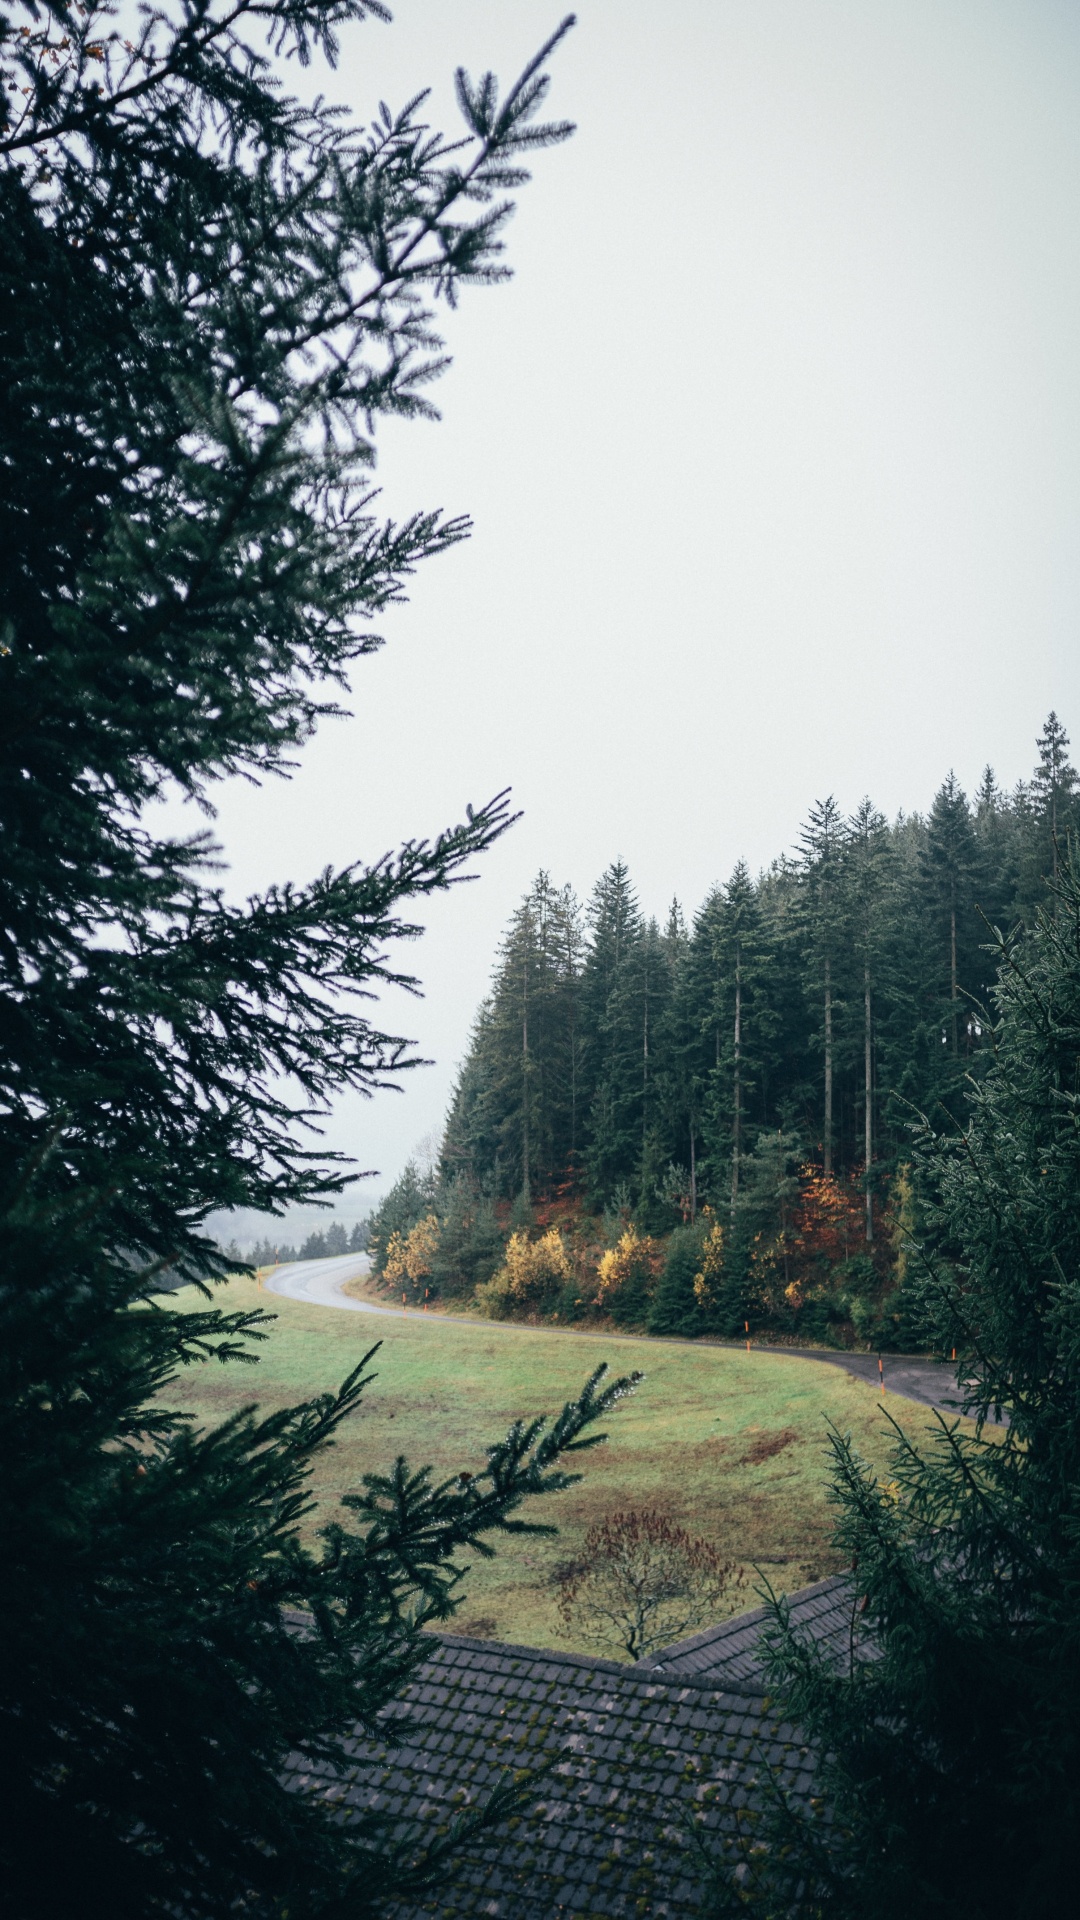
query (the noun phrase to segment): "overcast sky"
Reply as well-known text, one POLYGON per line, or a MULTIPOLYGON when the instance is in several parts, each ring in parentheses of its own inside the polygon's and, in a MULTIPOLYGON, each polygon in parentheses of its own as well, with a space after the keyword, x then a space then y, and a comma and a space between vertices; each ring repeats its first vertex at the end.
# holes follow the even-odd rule
MULTIPOLYGON (((473 539, 425 568, 408 605, 383 621, 387 648, 355 671, 355 718, 325 727, 290 785, 226 792, 219 821, 236 893, 312 873, 438 830, 506 784, 526 817, 482 863, 480 878, 437 904, 412 958, 426 998, 381 1010, 437 1062, 395 1095, 341 1105, 328 1137, 382 1173, 340 1211, 363 1212, 442 1117, 502 926, 540 866, 586 895, 605 864, 625 857, 646 910, 661 915, 675 893, 690 912, 742 856, 756 869, 790 846, 812 800, 832 791, 848 810, 867 792, 885 812, 924 809, 951 766, 970 793, 988 760, 1006 785, 1031 772, 1035 737, 1051 706, 1080 737, 1080 10, 1068 0, 583 0, 577 27, 555 58, 552 109, 579 124, 572 142, 539 158, 508 235, 512 285, 468 295, 446 329, 455 364, 435 395, 443 421, 384 433, 380 475, 389 511, 434 506, 473 514, 473 539)), ((328 90, 364 118, 431 83, 434 119, 453 122, 452 71, 459 62, 509 82, 561 15, 538 0, 398 0, 394 23, 353 32, 328 90)))

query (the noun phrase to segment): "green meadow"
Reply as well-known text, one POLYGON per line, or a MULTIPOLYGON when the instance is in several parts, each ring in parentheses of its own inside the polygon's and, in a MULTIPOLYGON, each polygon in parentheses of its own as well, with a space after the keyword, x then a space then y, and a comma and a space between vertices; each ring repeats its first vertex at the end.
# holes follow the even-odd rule
MULTIPOLYGON (((609 1420, 607 1443, 582 1457, 583 1480, 564 1494, 537 1502, 524 1516, 557 1524, 556 1538, 506 1538, 493 1562, 473 1558, 454 1630, 536 1645, 572 1646, 561 1632, 551 1580, 555 1565, 579 1553, 588 1526, 616 1508, 657 1507, 715 1543, 741 1570, 743 1584, 730 1592, 730 1613, 756 1604, 757 1566, 778 1590, 791 1590, 836 1570, 827 1497, 827 1421, 851 1432, 863 1453, 881 1468, 887 1463, 888 1431, 877 1391, 838 1368, 764 1352, 641 1340, 610 1340, 487 1322, 457 1325, 433 1315, 380 1319, 257 1293, 254 1280, 236 1279, 216 1295, 221 1306, 264 1305, 278 1316, 252 1367, 211 1363, 186 1368, 167 1397, 206 1425, 253 1401, 268 1410, 336 1386, 370 1346, 382 1342, 363 1410, 320 1461, 313 1482, 324 1519, 332 1515, 340 1496, 402 1452, 414 1466, 430 1462, 440 1475, 482 1468, 485 1448, 517 1417, 556 1411, 602 1359, 618 1374, 640 1368, 646 1377, 609 1420)), ((914 1434, 932 1419, 928 1409, 891 1397, 888 1411, 914 1434)))

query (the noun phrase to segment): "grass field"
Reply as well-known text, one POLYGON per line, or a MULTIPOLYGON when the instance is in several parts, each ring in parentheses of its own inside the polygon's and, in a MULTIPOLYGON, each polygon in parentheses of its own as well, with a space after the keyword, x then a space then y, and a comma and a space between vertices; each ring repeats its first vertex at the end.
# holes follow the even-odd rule
MULTIPOLYGON (((167 1398, 209 1425, 239 1405, 256 1401, 267 1410, 336 1385, 370 1345, 383 1340, 364 1410, 319 1465, 315 1486, 328 1516, 340 1494, 403 1452, 414 1466, 430 1462, 442 1473, 483 1465, 483 1450, 517 1416, 557 1410, 603 1358, 617 1374, 640 1368, 647 1377, 609 1421, 609 1443, 585 1456, 583 1482, 561 1496, 537 1503, 529 1516, 558 1524, 558 1538, 508 1540, 494 1562, 474 1561, 454 1630, 536 1645, 564 1646, 550 1578, 555 1563, 576 1553, 590 1524, 618 1506, 658 1507, 714 1542, 745 1569, 745 1586, 731 1595, 731 1613, 756 1604, 754 1562, 779 1589, 791 1590, 834 1570, 826 1496, 826 1419, 851 1431, 864 1454, 884 1465, 888 1436, 877 1391, 834 1366, 763 1353, 642 1340, 605 1343, 579 1336, 494 1324, 457 1325, 422 1316, 379 1320, 262 1294, 251 1280, 236 1280, 216 1296, 219 1305, 248 1306, 258 1299, 279 1316, 255 1367, 207 1365, 187 1369, 167 1398)), ((911 1433, 932 1419, 926 1408, 893 1397, 887 1408, 911 1433)))

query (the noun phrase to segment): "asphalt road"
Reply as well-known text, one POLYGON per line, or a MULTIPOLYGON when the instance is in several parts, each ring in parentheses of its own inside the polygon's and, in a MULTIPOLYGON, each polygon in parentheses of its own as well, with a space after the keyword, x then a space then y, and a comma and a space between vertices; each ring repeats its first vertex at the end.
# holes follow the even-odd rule
POLYGON ((367 1254, 351 1254, 288 1264, 277 1267, 264 1283, 264 1290, 297 1300, 340 1309, 375 1314, 400 1314, 400 1309, 379 1306, 353 1297, 341 1291, 346 1282, 367 1273, 370 1264, 367 1254))
MULTIPOLYGON (((362 1300, 341 1291, 346 1282, 368 1272, 369 1260, 363 1253, 282 1265, 263 1283, 266 1291, 313 1304, 377 1316, 402 1316, 403 1309, 362 1300)), ((961 1411, 961 1395, 952 1365, 918 1356, 885 1355, 882 1362, 885 1403, 891 1394, 932 1407, 949 1416, 961 1411)), ((782 1357, 802 1358, 841 1367, 876 1387, 880 1385, 878 1355, 806 1349, 775 1347, 760 1349, 782 1357)), ((634 1336, 611 1334, 581 1334, 575 1329, 544 1326, 542 1332, 575 1332, 580 1337, 600 1339, 608 1343, 635 1340, 634 1336)), ((427 1316, 413 1308, 410 1317, 436 1324, 442 1319, 475 1326, 475 1320, 440 1313, 427 1316)), ((521 1330, 519 1323, 487 1322, 492 1329, 521 1330)))
MULTIPOLYGON (((953 1416, 962 1411, 962 1395, 953 1365, 923 1357, 884 1354, 881 1361, 885 1399, 894 1394, 929 1406, 953 1416)), ((879 1357, 873 1353, 863 1354, 815 1350, 773 1349, 828 1364, 837 1365, 879 1387, 879 1357)))

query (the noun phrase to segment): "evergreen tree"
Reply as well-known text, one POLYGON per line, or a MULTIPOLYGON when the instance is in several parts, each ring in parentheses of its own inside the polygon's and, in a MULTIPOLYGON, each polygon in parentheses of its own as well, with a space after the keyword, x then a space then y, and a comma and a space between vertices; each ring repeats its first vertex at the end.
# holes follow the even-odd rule
MULTIPOLYGON (((1018 855, 1016 821, 1008 800, 999 787, 992 766, 986 765, 975 796, 974 820, 977 854, 976 905, 985 923, 1008 930, 1014 921, 1018 887, 1018 855)), ((980 973, 986 974, 989 963, 988 957, 981 959, 980 973)), ((988 980, 979 997, 984 999, 992 982, 988 980)))
POLYGON ((715 1047, 707 1112, 707 1133, 715 1197, 725 1199, 732 1214, 736 1206, 756 1083, 760 1078, 763 1030, 766 1013, 764 985, 768 970, 768 957, 759 898, 744 862, 738 862, 725 889, 716 891, 706 904, 701 921, 701 937, 707 945, 711 990, 707 1019, 715 1047))
POLYGON ((513 1185, 527 1208, 531 1204, 543 1101, 542 1007, 545 994, 544 910, 547 890, 546 876, 540 875, 540 900, 533 891, 514 916, 501 950, 499 972, 492 998, 487 1034, 491 1043, 489 1096, 502 1112, 499 1143, 504 1177, 513 1169, 513 1185))
POLYGON ((847 830, 835 799, 831 795, 814 806, 800 835, 802 878, 802 917, 805 928, 804 956, 808 991, 821 1010, 820 1036, 823 1076, 821 1140, 822 1164, 827 1176, 833 1172, 837 999, 841 970, 841 950, 843 941, 842 864, 847 830))
POLYGON ((666 1257, 648 1319, 648 1332, 658 1335, 692 1337, 705 1331, 706 1321, 694 1284, 701 1267, 705 1235, 701 1223, 676 1229, 670 1237, 666 1257))
POLYGON ((1063 867, 1054 899, 1025 936, 1001 949, 995 1062, 971 1093, 964 1136, 923 1141, 940 1204, 940 1224, 959 1253, 957 1264, 927 1262, 923 1298, 941 1350, 955 1351, 973 1433, 946 1419, 919 1445, 900 1433, 885 1485, 839 1433, 833 1440, 838 1549, 855 1572, 850 1664, 792 1638, 781 1601, 776 1610, 772 1665, 785 1712, 810 1734, 820 1759, 817 1789, 833 1809, 828 1823, 789 1805, 774 1834, 754 1833, 729 1907, 787 1916, 920 1920, 960 1910, 978 1920, 1004 1913, 1022 1920, 1067 1910, 1074 1897, 1075 1839, 1080 1812, 1080 1668, 1075 1621, 1080 1572, 1080 931, 1080 883, 1063 867))
POLYGON ((456 1076, 440 1152, 440 1174, 444 1183, 463 1173, 480 1185, 503 1196, 505 1189, 499 1157, 500 1128, 495 1098, 495 1076, 490 1067, 492 1004, 490 995, 480 1003, 472 1027, 468 1050, 456 1076))
POLYGON ((453 1612, 459 1554, 516 1525, 522 1498, 566 1484, 562 1463, 611 1399, 594 1380, 549 1431, 516 1425, 479 1474, 436 1485, 403 1462, 347 1497, 344 1515, 313 1540, 307 1527, 311 1462, 360 1403, 366 1362, 333 1395, 200 1434, 168 1410, 168 1385, 182 1365, 246 1354, 264 1316, 174 1302, 160 1292, 164 1276, 208 1286, 228 1265, 204 1223, 221 1209, 269 1212, 339 1193, 347 1171, 304 1137, 340 1089, 374 1090, 406 1062, 403 1044, 365 1017, 407 903, 452 883, 507 822, 498 802, 436 839, 232 906, 216 884, 210 836, 170 837, 151 804, 173 789, 209 811, 214 780, 281 772, 377 637, 370 627, 419 562, 464 536, 466 524, 431 512, 380 523, 370 482, 377 421, 429 413, 424 387, 441 366, 433 302, 502 275, 500 231, 526 155, 568 131, 535 123, 547 83, 536 61, 508 95, 458 74, 464 139, 433 134, 414 103, 361 128, 320 97, 306 106, 281 85, 280 58, 334 57, 338 29, 385 11, 367 0, 185 0, 133 14, 129 43, 101 9, 6 5, 0 35, 0 354, 4 370, 0 523, 6 569, 0 621, 0 1067, 4 1270, 0 1282, 1 1519, 10 1618, 0 1699, 1 1873, 12 1920, 46 1920, 105 1904, 112 1919, 362 1913, 435 1871, 442 1841, 423 1859, 284 1780, 286 1756, 346 1767, 357 1722, 369 1728, 427 1651, 419 1628, 453 1612))
POLYGON ((439 1228, 438 1242, 431 1270, 434 1284, 440 1294, 451 1297, 465 1295, 491 1278, 502 1260, 503 1239, 490 1198, 481 1191, 467 1172, 458 1172, 442 1185, 436 1199, 439 1228))
POLYGON ((655 919, 646 922, 626 974, 621 994, 608 1010, 614 1024, 621 1013, 628 1027, 636 1018, 640 1023, 640 1139, 635 1183, 639 1212, 646 1213, 651 1209, 669 1159, 665 1130, 666 1053, 675 955, 670 942, 661 934, 655 919))
POLYGON ((619 1286, 615 1290, 610 1306, 611 1316, 618 1327, 640 1328, 646 1324, 656 1290, 657 1277, 654 1270, 655 1242, 627 1235, 619 1286))
POLYGON ((874 1072, 875 998, 882 983, 881 974, 887 950, 886 928, 890 872, 889 847, 884 818, 864 799, 849 823, 845 864, 847 897, 852 935, 852 956, 855 961, 862 1012, 862 1093, 866 1239, 871 1245, 874 1237, 873 1198, 873 1167, 875 1147, 875 1077, 874 1072))
POLYGON ((542 871, 511 921, 501 944, 492 991, 478 1018, 455 1094, 443 1149, 445 1166, 468 1166, 475 1176, 493 1184, 502 1198, 521 1197, 527 1211, 534 1193, 545 1194, 566 1180, 577 1152, 580 1058, 578 1007, 582 940, 578 905, 571 888, 556 889, 542 871))
POLYGON ((792 1261, 794 1214, 799 1192, 798 1165, 802 1155, 798 1138, 777 1128, 761 1131, 744 1157, 743 1176, 729 1231, 717 1312, 719 1328, 727 1337, 738 1336, 748 1319, 756 1329, 764 1325, 790 1326, 793 1316, 789 1295, 794 1277, 792 1261))
POLYGON ((1043 868, 1056 886, 1061 865, 1067 855, 1069 838, 1075 830, 1077 821, 1077 773, 1068 760, 1069 738, 1056 714, 1052 710, 1037 741, 1039 761, 1032 783, 1032 793, 1039 825, 1043 868))
MULTIPOLYGON (((421 1170, 416 1160, 411 1158, 372 1216, 368 1243, 372 1254, 372 1271, 377 1277, 382 1273, 391 1239, 396 1235, 402 1238, 433 1209, 436 1189, 434 1174, 421 1170)), ((313 1257, 305 1251, 304 1257, 313 1257)))
POLYGON ((926 1106, 954 1099, 970 1066, 976 1024, 975 997, 983 986, 980 944, 985 932, 975 913, 975 893, 979 870, 978 846, 967 798, 951 772, 933 800, 920 865, 925 898, 922 949, 930 1005, 925 1009, 938 1040, 936 1083, 923 1094, 926 1106), (943 1072, 941 1061, 943 1051, 948 1058, 943 1072))
POLYGON ((625 863, 613 862, 596 886, 589 909, 590 936, 581 983, 583 1042, 582 1089, 588 1112, 589 1140, 585 1161, 589 1191, 600 1205, 608 1200, 622 1179, 638 1183, 644 1131, 647 1032, 648 966, 641 951, 644 927, 625 863))
POLYGON ((708 1063, 701 1029, 700 988, 694 950, 678 901, 673 901, 664 937, 668 984, 667 1002, 658 1025, 658 1059, 654 1068, 654 1083, 658 1092, 661 1122, 660 1131, 665 1156, 678 1165, 686 1155, 690 1219, 693 1223, 699 1210, 698 1167, 707 1081, 708 1063))

